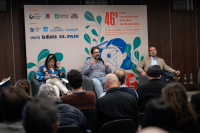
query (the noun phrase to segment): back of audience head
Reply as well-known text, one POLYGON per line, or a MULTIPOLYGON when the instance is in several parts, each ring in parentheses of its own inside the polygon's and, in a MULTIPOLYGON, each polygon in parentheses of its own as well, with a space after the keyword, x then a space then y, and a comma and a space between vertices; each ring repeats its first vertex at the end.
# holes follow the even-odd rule
POLYGON ((107 74, 105 77, 103 83, 104 81, 106 91, 107 91, 112 88, 117 87, 121 86, 120 85, 119 81, 116 75, 114 74, 107 74))
POLYGON ((22 80, 18 80, 16 84, 16 86, 22 89, 27 93, 30 98, 32 98, 31 86, 28 80, 26 79, 20 79, 22 80))
POLYGON ((7 89, 4 89, 1 94, 0 97, 0 111, 4 117, 6 122, 16 122, 21 120, 22 118, 22 111, 24 106, 29 100, 29 99, 25 91, 22 90, 17 87, 12 86, 7 89))
POLYGON ((77 70, 71 69, 73 70, 70 70, 67 74, 67 78, 71 87, 74 89, 77 89, 81 87, 83 82, 83 79, 81 73, 77 70))
POLYGON ((177 124, 179 125, 186 124, 190 122, 194 122, 196 115, 189 102, 188 99, 185 88, 179 83, 175 82, 174 82, 167 84, 162 90, 162 99, 166 100, 171 106, 175 111, 176 112, 177 124))
POLYGON ((125 80, 126 82, 127 75, 124 69, 120 68, 116 70, 112 73, 116 75, 120 83, 120 85, 121 85, 125 84, 125 80))
POLYGON ((147 74, 148 81, 152 80, 153 79, 160 79, 161 77, 159 69, 150 67, 147 72, 146 74, 147 74))
POLYGON ((40 96, 44 96, 48 98, 54 102, 58 101, 56 100, 60 98, 56 95, 56 94, 55 90, 52 85, 48 84, 44 84, 40 86, 38 94, 40 96))
POLYGON ((160 99, 156 99, 156 100, 151 101, 147 106, 145 110, 144 114, 142 118, 142 124, 141 122, 142 128, 143 128, 152 126, 161 128, 165 130, 170 132, 174 132, 174 131, 176 127, 176 114, 173 108, 165 101, 160 99))
POLYGON ((23 111, 23 125, 26 132, 27 133, 56 133, 58 129, 59 125, 58 119, 59 115, 57 107, 49 98, 43 96, 39 96, 30 101, 25 107, 23 111))

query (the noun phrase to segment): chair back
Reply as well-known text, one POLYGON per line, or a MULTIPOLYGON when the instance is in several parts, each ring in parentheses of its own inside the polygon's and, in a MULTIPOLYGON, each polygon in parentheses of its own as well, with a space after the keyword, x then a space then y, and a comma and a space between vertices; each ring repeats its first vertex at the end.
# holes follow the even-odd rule
POLYGON ((68 125, 66 126, 60 126, 57 133, 83 133, 82 129, 80 127, 73 125, 68 125))
POLYGON ((199 113, 196 119, 196 121, 199 127, 200 127, 200 115, 199 113))
POLYGON ((91 129, 91 125, 94 111, 94 109, 88 109, 86 110, 81 110, 81 111, 85 116, 87 120, 87 129, 90 130, 91 129))
POLYGON ((115 120, 105 123, 101 128, 99 132, 100 133, 135 133, 137 129, 135 121, 134 121, 130 119, 118 119, 120 120, 115 120))

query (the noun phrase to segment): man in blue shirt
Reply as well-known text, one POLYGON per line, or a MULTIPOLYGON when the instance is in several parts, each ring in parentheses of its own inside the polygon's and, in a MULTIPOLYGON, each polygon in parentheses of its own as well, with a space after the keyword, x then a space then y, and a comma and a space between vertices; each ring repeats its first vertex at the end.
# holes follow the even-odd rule
POLYGON ((94 84, 95 90, 96 93, 98 98, 100 97, 100 96, 103 92, 103 84, 104 76, 105 78, 106 74, 111 73, 111 69, 108 64, 109 63, 107 63, 103 61, 99 61, 100 57, 100 54, 99 47, 95 46, 91 48, 91 52, 92 58, 89 59, 85 61, 85 62, 81 71, 81 74, 85 75, 91 78, 92 79, 94 84))

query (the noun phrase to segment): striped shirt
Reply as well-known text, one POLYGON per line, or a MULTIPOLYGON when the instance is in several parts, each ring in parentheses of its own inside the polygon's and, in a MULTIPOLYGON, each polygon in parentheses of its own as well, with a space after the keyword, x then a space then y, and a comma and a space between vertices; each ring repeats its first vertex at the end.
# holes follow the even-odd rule
POLYGON ((85 75, 91 78, 105 77, 106 75, 107 74, 112 72, 110 66, 108 69, 104 66, 102 62, 98 61, 100 62, 96 62, 96 60, 91 67, 90 64, 90 62, 92 58, 87 60, 86 60, 81 71, 81 74, 85 75))

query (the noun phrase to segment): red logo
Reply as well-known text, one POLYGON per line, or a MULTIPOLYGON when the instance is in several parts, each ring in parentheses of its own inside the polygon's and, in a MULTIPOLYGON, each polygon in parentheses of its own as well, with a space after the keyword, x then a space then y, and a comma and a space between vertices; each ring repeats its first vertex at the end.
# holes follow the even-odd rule
POLYGON ((137 88, 137 81, 134 74, 132 73, 127 73, 126 84, 128 88, 132 88, 136 90, 137 88))

